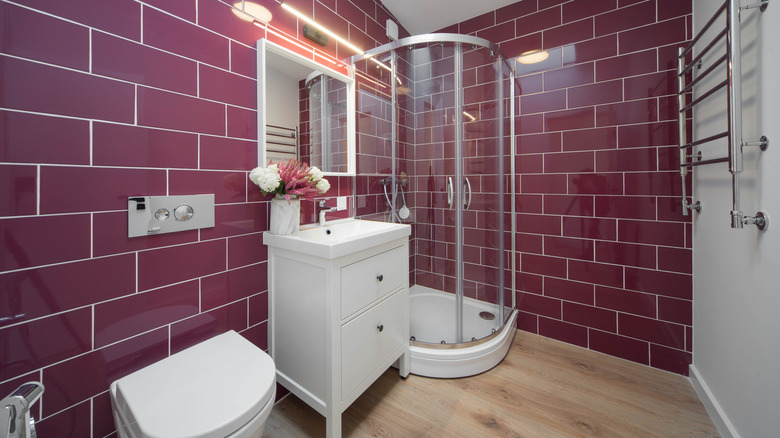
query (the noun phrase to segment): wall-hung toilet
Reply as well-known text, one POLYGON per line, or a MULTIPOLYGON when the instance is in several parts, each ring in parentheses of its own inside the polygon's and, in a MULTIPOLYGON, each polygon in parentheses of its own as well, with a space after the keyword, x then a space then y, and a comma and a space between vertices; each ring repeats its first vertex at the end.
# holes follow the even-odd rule
POLYGON ((234 331, 229 331, 182 351, 113 382, 110 389, 115 422, 120 438, 198 438, 202 437, 259 438, 275 400, 275 366, 271 357, 234 331))

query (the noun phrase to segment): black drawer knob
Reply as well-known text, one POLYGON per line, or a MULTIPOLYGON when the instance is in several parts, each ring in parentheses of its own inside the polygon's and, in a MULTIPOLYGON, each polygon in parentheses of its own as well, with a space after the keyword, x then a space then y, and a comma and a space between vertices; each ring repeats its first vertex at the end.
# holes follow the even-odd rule
POLYGON ((383 280, 383 276, 381 273, 380 275, 376 275, 378 276, 376 277, 379 282, 382 282, 383 280))
POLYGON ((377 326, 377 330, 380 332, 382 332, 384 327, 383 326, 382 324, 381 324, 377 326))

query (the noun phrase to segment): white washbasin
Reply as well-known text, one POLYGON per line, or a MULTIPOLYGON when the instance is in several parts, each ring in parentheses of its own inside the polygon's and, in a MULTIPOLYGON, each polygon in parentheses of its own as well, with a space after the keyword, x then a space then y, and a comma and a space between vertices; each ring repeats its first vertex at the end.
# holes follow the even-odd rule
POLYGON ((265 232, 262 240, 266 245, 298 252, 309 255, 329 259, 333 259, 360 251, 410 235, 411 225, 353 219, 329 222, 325 227, 315 226, 303 228, 298 233, 290 235, 276 235, 265 232))

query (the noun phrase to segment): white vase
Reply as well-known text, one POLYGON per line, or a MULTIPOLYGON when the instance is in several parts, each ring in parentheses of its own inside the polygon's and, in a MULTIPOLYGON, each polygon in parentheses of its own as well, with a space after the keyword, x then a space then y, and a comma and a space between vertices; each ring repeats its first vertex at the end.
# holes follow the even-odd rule
POLYGON ((286 235, 297 233, 299 231, 300 217, 300 199, 293 197, 288 201, 282 196, 277 196, 271 200, 270 217, 269 231, 271 234, 286 235))

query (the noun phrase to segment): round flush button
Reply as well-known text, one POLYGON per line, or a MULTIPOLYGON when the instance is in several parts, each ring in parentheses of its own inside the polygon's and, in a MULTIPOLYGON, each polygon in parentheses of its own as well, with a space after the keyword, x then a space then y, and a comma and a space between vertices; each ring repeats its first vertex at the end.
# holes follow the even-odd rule
POLYGON ((174 216, 177 220, 182 221, 186 221, 193 217, 194 212, 193 208, 189 205, 184 204, 179 206, 175 208, 174 212, 174 216))
POLYGON ((163 221, 169 218, 170 214, 168 210, 164 208, 160 208, 155 212, 154 217, 159 221, 163 221))

